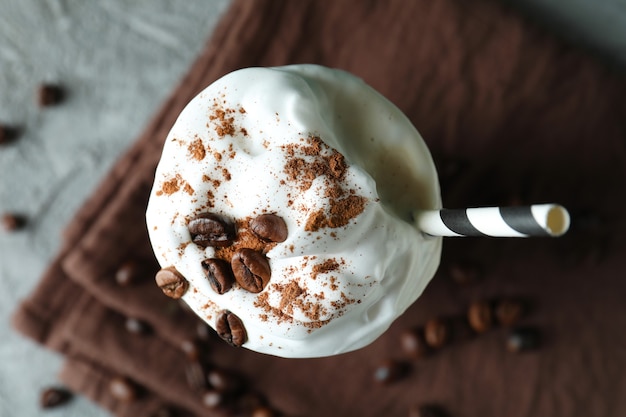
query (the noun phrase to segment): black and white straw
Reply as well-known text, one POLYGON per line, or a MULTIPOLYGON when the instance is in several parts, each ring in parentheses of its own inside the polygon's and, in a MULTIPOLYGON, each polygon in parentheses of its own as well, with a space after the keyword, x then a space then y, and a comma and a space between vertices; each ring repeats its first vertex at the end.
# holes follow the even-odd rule
POLYGON ((568 229, 570 224, 570 216, 565 208, 556 204, 539 204, 530 206, 508 207, 497 207, 454 209, 448 209, 419 211, 414 214, 417 227, 425 233, 434 236, 456 237, 463 236, 509 237, 523 237, 540 236, 555 237, 563 235, 568 229))

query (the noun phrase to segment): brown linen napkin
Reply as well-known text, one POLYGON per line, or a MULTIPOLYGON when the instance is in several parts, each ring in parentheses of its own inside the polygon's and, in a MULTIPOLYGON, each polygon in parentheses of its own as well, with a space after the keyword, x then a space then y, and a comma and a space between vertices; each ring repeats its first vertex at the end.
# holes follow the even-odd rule
POLYGON ((224 410, 208 410, 202 403, 202 387, 190 387, 188 369, 194 366, 181 344, 196 338, 197 321, 160 293, 151 279, 157 267, 152 258, 143 219, 147 197, 163 140, 181 109, 195 94, 219 76, 239 67, 311 62, 342 68, 362 77, 398 105, 418 127, 438 159, 446 207, 558 200, 581 214, 577 229, 561 240, 509 241, 479 240, 447 241, 441 270, 422 298, 379 340, 366 349, 332 358, 289 361, 229 347, 214 338, 208 344, 204 367, 233 369, 247 381, 246 390, 263 393, 271 405, 292 416, 334 415, 347 416, 405 415, 413 403, 441 402, 453 415, 566 416, 622 415, 626 407, 620 395, 626 387, 619 364, 626 361, 622 300, 626 284, 621 279, 623 245, 613 237, 623 230, 624 195, 618 191, 625 176, 626 83, 580 53, 547 36, 519 16, 491 0, 467 3, 455 0, 370 2, 260 1, 234 3, 200 57, 137 142, 117 164, 66 231, 66 244, 36 290, 15 315, 15 327, 34 339, 69 355, 61 377, 66 383, 121 416, 150 415, 163 405, 199 415, 220 415, 224 410), (408 361, 412 371, 402 380, 384 387, 371 378, 378 364, 390 357, 408 362, 398 343, 401 331, 439 315, 460 314, 469 301, 511 294, 531 298, 534 307, 525 321, 544 330, 544 348, 517 357, 504 351, 505 332, 501 329, 445 349, 423 361, 408 361), (482 282, 466 288, 453 285, 447 272, 456 262, 477 261, 484 269, 482 282), (143 390, 139 399, 126 404, 112 397, 107 385, 115 376, 124 375, 143 390), (142 266, 143 279, 128 287, 119 287, 113 278, 117 269, 131 259, 142 266), (130 334, 125 328, 124 317, 142 319, 153 329, 149 334, 130 334))

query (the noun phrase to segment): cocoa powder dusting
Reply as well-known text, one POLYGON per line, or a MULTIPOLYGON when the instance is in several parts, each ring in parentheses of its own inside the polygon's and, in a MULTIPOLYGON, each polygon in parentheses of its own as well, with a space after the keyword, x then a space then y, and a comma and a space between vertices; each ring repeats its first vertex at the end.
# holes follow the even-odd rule
POLYGON ((279 309, 271 306, 269 302, 269 294, 266 292, 264 292, 259 294, 254 302, 254 306, 263 310, 266 314, 261 314, 261 319, 265 318, 267 321, 268 317, 268 314, 270 314, 276 319, 278 323, 287 322, 292 323, 294 319, 290 316, 285 314, 279 309))
POLYGON ((322 209, 313 212, 309 217, 305 225, 305 230, 311 232, 317 231, 322 228, 336 228, 344 226, 351 220, 363 212, 367 199, 362 196, 351 195, 341 200, 331 200, 330 205, 329 214, 322 209))
POLYGON ((192 195, 196 192, 195 191, 189 184, 185 182, 183 189, 184 191, 190 195, 192 195))
POLYGON ((236 236, 232 245, 225 247, 221 247, 215 248, 215 257, 230 262, 235 251, 240 248, 249 248, 261 252, 265 254, 278 244, 277 243, 271 242, 267 242, 261 239, 249 229, 249 225, 252 219, 251 217, 235 221, 236 236))
POLYGON ((232 136, 235 132, 234 121, 234 117, 227 117, 227 114, 234 112, 231 108, 226 110, 219 108, 215 108, 213 114, 209 116, 209 120, 216 122, 215 130, 219 137, 223 137, 227 135, 232 136))
POLYGON ((206 151, 203 144, 202 140, 199 138, 195 138, 197 139, 190 143, 188 147, 188 151, 192 158, 198 160, 202 160, 204 159, 206 155, 206 151))
POLYGON ((337 151, 324 144, 319 137, 308 137, 302 145, 290 144, 282 147, 289 157, 285 165, 284 170, 288 177, 291 181, 300 182, 299 187, 302 191, 306 191, 310 187, 313 180, 318 177, 325 176, 330 180, 340 181, 343 177, 347 169, 344 157, 337 151))
POLYGON ((312 267, 312 274, 311 276, 314 280, 320 274, 328 273, 332 271, 337 271, 340 267, 338 262, 334 259, 329 259, 320 264, 317 264, 312 267))
POLYGON ((163 194, 170 195, 179 191, 181 183, 183 182, 181 177, 177 174, 174 178, 164 182, 160 190, 156 192, 156 195, 159 196, 163 194))
POLYGON ((305 230, 311 232, 317 231, 323 228, 336 228, 345 226, 354 218, 363 212, 367 201, 365 197, 357 196, 353 190, 346 191, 341 184, 348 167, 343 155, 336 150, 328 146, 317 135, 306 138, 301 138, 300 143, 285 145, 281 147, 288 157, 283 169, 289 181, 293 183, 303 192, 307 191, 316 179, 321 178, 324 182, 324 197, 328 198, 328 208, 314 211, 309 215, 305 225, 305 230), (345 197, 349 193, 353 195, 345 197))
POLYGON ((319 304, 306 301, 298 297, 305 293, 295 282, 285 285, 273 284, 274 291, 281 291, 283 295, 281 299, 279 308, 273 307, 269 302, 269 294, 266 292, 259 294, 254 303, 254 306, 263 310, 267 314, 260 314, 259 317, 264 321, 269 320, 268 314, 279 323, 287 322, 292 323, 294 319, 291 315, 294 307, 298 308, 313 322, 300 322, 301 325, 310 329, 315 329, 320 328, 330 322, 330 319, 322 321, 319 320, 322 314, 326 314, 326 310, 319 304))
POLYGON ((296 300, 304 291, 300 287, 297 282, 293 281, 285 286, 280 286, 276 285, 275 288, 281 292, 282 297, 279 305, 279 309, 283 311, 287 310, 288 313, 293 314, 293 304, 296 300))
MULTIPOLYGON (((233 136, 237 130, 235 126, 235 119, 233 115, 237 110, 230 108, 223 109, 220 103, 214 100, 213 111, 211 115, 210 113, 209 120, 215 123, 214 128, 219 137, 229 136, 233 136)), ((239 114, 244 114, 247 112, 241 106, 238 110, 239 114)), ((244 128, 239 131, 245 136, 247 136, 247 132, 244 128)))

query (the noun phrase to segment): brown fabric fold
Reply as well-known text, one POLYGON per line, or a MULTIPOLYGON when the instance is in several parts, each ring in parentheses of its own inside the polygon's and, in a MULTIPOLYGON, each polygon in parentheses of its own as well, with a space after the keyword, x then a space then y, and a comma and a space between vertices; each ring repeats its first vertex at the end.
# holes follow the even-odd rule
MULTIPOLYGON (((111 395, 109 388, 110 381, 119 375, 103 367, 86 359, 75 356, 69 356, 60 373, 60 379, 64 381, 67 387, 97 402, 107 404, 107 408, 116 415, 122 417, 151 416, 158 416, 160 411, 172 409, 170 404, 165 403, 148 390, 142 389, 135 400, 129 403, 120 401, 111 395)), ((192 416, 181 410, 176 410, 177 416, 185 417, 192 416)))
POLYGON ((195 63, 135 143, 118 162, 66 230, 64 247, 38 286, 13 317, 15 327, 29 337, 69 357, 60 379, 119 416, 150 415, 165 406, 196 415, 224 415, 225 409, 209 410, 202 402, 202 390, 190 386, 186 371, 194 363, 181 349, 181 341, 196 339, 197 319, 159 292, 152 280, 156 268, 144 224, 144 213, 153 175, 166 134, 184 105, 204 87, 228 71, 247 66, 312 62, 345 69, 360 76, 398 105, 418 127, 434 154, 440 171, 444 202, 447 207, 557 201, 574 210, 574 229, 564 238, 557 240, 447 240, 439 272, 422 297, 378 341, 359 351, 330 358, 287 360, 229 347, 215 337, 205 345, 204 367, 231 369, 247 381, 246 388, 263 394, 271 406, 290 416, 403 416, 416 403, 440 403, 454 416, 622 416, 626 411, 624 365, 626 361, 623 304, 624 245, 617 237, 624 229, 622 181, 626 176, 626 79, 595 63, 589 56, 551 37, 524 18, 494 0, 467 3, 460 0, 405 1, 235 1, 195 63), (409 360, 399 347, 399 335, 403 329, 419 326, 434 316, 460 315, 471 300, 515 295, 531 300, 531 309, 523 324, 539 327, 544 334, 542 350, 513 356, 504 349, 505 329, 497 329, 468 341, 455 343, 422 361, 409 360), (404 379, 384 387, 372 379, 375 368, 388 357, 403 360, 412 369, 404 379), (481 265, 483 279, 471 286, 454 285, 448 272, 455 263, 468 260, 481 265), (121 374, 141 388, 142 395, 130 404, 116 400, 107 389, 110 379, 121 374), (127 288, 115 284, 114 272, 129 259, 141 264, 143 279, 127 288), (141 318, 153 330, 147 334, 130 334, 125 328, 125 317, 141 318))

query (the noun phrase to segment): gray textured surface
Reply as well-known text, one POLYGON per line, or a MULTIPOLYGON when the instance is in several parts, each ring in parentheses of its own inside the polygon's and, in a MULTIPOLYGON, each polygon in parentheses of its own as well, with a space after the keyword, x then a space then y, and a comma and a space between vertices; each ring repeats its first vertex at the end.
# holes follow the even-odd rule
MULTIPOLYGON (((9 317, 19 301, 30 292, 58 247, 61 230, 121 152, 128 147, 192 61, 227 5, 228 0, 190 0, 174 2, 166 0, 109 0, 101 2, 77 0, 0 0, 0 121, 21 127, 24 131, 15 143, 0 148, 0 212, 17 211, 31 218, 25 230, 12 235, 0 233, 0 417, 27 417, 44 415, 37 405, 40 388, 54 383, 62 360, 14 333, 8 326, 9 317), (42 81, 59 82, 70 90, 68 100, 57 108, 38 109, 34 100, 36 87, 42 81)), ((545 21, 559 26, 569 37, 601 49, 626 66, 626 0, 528 0, 527 6, 544 14, 545 21)), ((45 416, 92 417, 108 415, 82 398, 76 398, 69 406, 55 411, 46 411, 45 416)))
POLYGON ((517 4, 522 8, 527 10, 546 26, 553 28, 575 43, 583 44, 623 68, 626 67, 626 0, 508 0, 509 2, 517 4))
MULTIPOLYGON (((30 292, 58 247, 61 230, 85 198, 89 195, 119 154, 130 145, 159 105, 187 69, 228 4, 228 0, 189 0, 174 2, 167 0, 134 1, 110 0, 100 2, 77 0, 0 0, 0 121, 24 129, 16 142, 0 148, 0 212, 15 211, 24 214, 30 219, 26 230, 10 235, 0 231, 0 399, 0 417, 26 417, 44 415, 37 406, 40 388, 54 384, 62 360, 13 332, 8 325, 10 315, 19 301, 30 292), (41 81, 59 82, 69 90, 67 100, 60 106, 40 109, 35 105, 35 91, 41 81)), ((82 398, 77 398, 68 406, 56 411, 46 411, 45 415, 93 417, 108 415, 82 398)))

